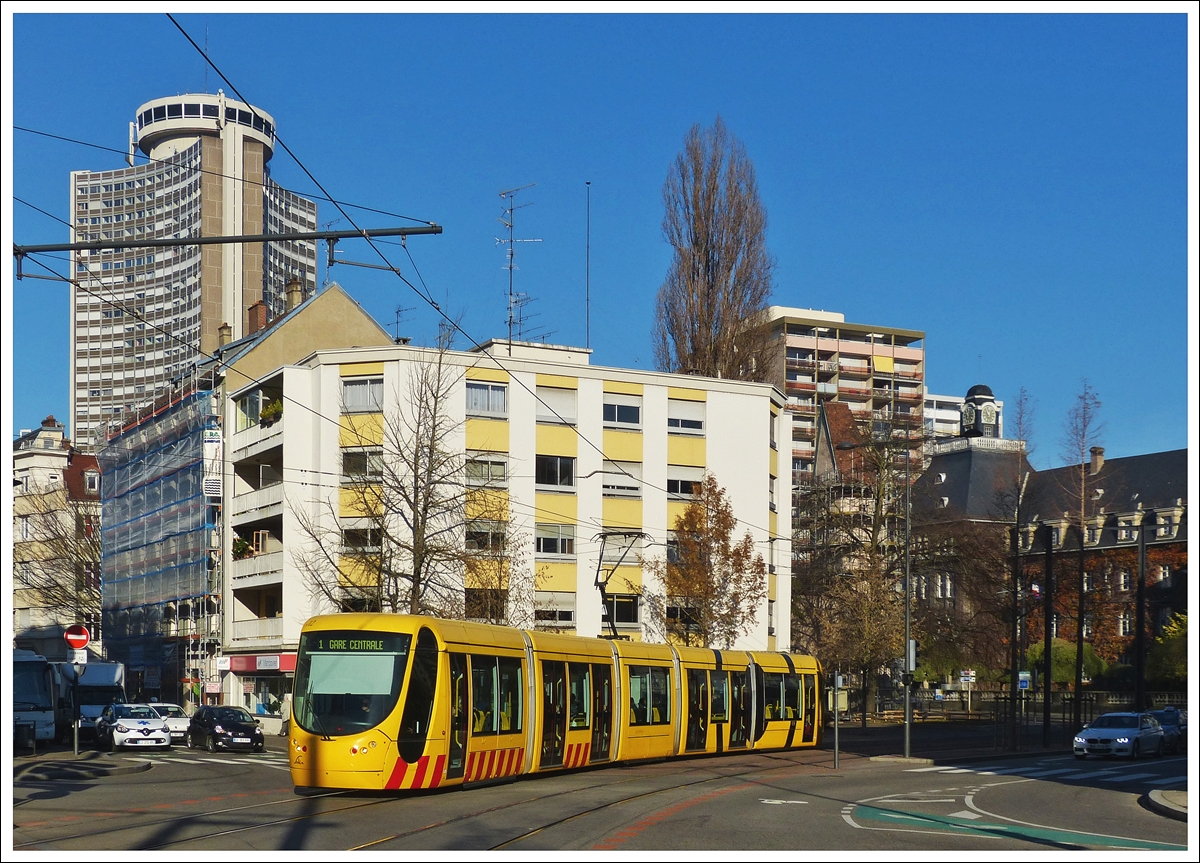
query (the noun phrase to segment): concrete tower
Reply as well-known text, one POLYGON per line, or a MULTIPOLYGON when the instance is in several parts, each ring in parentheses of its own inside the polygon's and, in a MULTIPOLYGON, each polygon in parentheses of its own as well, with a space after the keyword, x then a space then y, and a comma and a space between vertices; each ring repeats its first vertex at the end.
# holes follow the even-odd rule
POLYGON ((219 93, 158 98, 141 105, 130 128, 130 162, 136 149, 150 158, 148 163, 111 171, 76 171, 71 174, 73 242, 129 240, 124 249, 72 253, 72 270, 79 284, 72 291, 70 401, 72 432, 78 446, 97 447, 139 405, 152 400, 171 380, 189 373, 198 358, 218 347, 221 326, 228 323, 234 340, 254 330, 250 308, 262 300, 271 319, 286 311, 286 283, 296 278, 307 297, 316 289, 316 243, 312 241, 148 248, 137 243, 145 239, 316 231, 316 204, 279 187, 270 177, 268 166, 275 142, 274 118, 259 109, 219 93))

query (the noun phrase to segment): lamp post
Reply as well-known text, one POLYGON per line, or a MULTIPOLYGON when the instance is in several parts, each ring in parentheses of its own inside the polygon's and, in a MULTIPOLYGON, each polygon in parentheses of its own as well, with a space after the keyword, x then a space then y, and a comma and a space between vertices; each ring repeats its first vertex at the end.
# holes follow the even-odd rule
MULTIPOLYGON (((904 757, 909 759, 911 750, 912 702, 911 693, 915 661, 912 648, 911 629, 911 581, 910 577, 911 545, 911 482, 910 469, 912 441, 907 438, 901 445, 905 450, 905 521, 903 578, 904 600, 904 670, 902 678, 904 693, 904 757)), ((863 448, 866 444, 844 441, 836 444, 835 449, 846 451, 863 448)), ((888 448, 896 448, 897 444, 893 441, 871 443, 888 448)))

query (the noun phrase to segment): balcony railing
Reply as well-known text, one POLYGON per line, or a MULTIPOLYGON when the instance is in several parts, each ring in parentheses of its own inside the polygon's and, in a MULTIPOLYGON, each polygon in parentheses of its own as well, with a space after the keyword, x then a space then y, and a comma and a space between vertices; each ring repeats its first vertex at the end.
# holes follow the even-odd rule
POLYGON ((233 625, 233 641, 280 641, 283 636, 283 618, 278 616, 273 618, 255 618, 247 620, 234 620, 233 625))
POLYGON ((236 516, 282 504, 283 500, 283 485, 281 481, 247 493, 235 496, 232 503, 232 514, 236 516))
POLYGON ((230 447, 233 452, 252 446, 270 438, 282 436, 283 425, 280 421, 267 424, 258 423, 234 434, 230 442, 230 447))
POLYGON ((855 364, 839 363, 840 374, 858 377, 865 377, 870 376, 871 371, 869 366, 862 364, 855 364))
POLYGON ((791 358, 786 358, 786 367, 789 369, 811 371, 815 369, 816 364, 814 360, 809 359, 791 358))
POLYGON ((815 382, 807 381, 801 381, 790 380, 786 381, 787 390, 796 390, 806 392, 812 392, 816 390, 817 386, 815 382))
POLYGON ((232 578, 236 579, 276 572, 280 572, 283 567, 283 551, 254 555, 232 562, 231 571, 232 578))

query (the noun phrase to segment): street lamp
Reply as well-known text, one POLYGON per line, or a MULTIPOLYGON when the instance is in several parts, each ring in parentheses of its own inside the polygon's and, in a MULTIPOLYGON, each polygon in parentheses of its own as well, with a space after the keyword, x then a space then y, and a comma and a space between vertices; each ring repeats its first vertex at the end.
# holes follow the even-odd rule
MULTIPOLYGON (((911 633, 911 581, 910 577, 911 497, 910 469, 912 442, 909 438, 900 444, 905 450, 905 522, 903 584, 904 588, 904 616, 905 620, 904 643, 904 670, 902 678, 904 693, 904 758, 910 758, 911 742, 912 708, 911 689, 913 682, 915 659, 913 655, 911 633)), ((844 451, 858 449, 871 445, 893 448, 898 447, 895 441, 860 443, 844 441, 836 444, 835 449, 844 451)))

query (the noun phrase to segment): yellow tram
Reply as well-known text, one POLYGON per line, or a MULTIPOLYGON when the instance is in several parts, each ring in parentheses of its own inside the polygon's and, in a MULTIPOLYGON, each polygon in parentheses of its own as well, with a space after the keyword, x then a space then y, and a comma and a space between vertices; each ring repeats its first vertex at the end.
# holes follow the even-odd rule
POLYGON ((821 720, 817 663, 813 657, 776 653, 688 648, 581 637, 425 617, 387 614, 336 614, 311 618, 301 632, 289 733, 289 764, 295 786, 350 789, 426 789, 622 761, 707 753, 814 747, 821 720))

